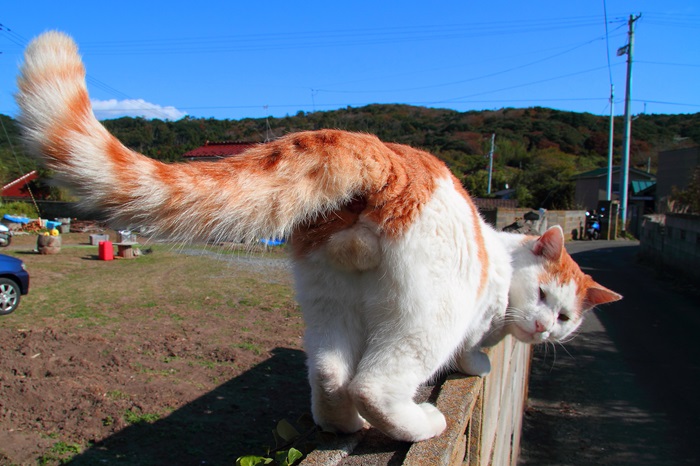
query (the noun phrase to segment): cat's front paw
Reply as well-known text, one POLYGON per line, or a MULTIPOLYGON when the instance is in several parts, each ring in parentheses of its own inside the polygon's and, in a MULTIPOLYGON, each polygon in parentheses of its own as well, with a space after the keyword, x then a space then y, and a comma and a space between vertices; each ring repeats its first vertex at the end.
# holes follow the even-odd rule
POLYGON ((365 419, 358 415, 356 416, 351 416, 344 419, 335 419, 331 420, 329 419, 315 418, 315 423, 320 427, 322 431, 326 432, 346 434, 351 434, 370 427, 369 423, 365 419))
POLYGON ((445 429, 447 425, 446 419, 442 412, 440 412, 438 408, 429 403, 421 403, 419 405, 426 415, 430 427, 425 437, 419 440, 423 440, 440 435, 445 429))
POLYGON ((480 376, 482 377, 488 374, 491 370, 490 360, 486 354, 477 349, 467 352, 465 352, 458 356, 457 361, 457 365, 460 372, 469 375, 480 376))

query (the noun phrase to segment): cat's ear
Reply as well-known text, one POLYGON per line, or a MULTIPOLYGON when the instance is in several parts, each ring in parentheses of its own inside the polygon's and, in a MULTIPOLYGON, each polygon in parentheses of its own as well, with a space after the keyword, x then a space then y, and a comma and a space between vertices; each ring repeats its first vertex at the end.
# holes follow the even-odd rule
POLYGON ((622 295, 610 290, 595 282, 594 282, 586 289, 585 308, 590 308, 598 305, 616 301, 622 299, 622 295))
POLYGON ((552 261, 558 261, 562 254, 564 247, 564 236, 563 231, 560 226, 556 225, 548 229, 536 242, 533 249, 534 254, 545 258, 552 261))

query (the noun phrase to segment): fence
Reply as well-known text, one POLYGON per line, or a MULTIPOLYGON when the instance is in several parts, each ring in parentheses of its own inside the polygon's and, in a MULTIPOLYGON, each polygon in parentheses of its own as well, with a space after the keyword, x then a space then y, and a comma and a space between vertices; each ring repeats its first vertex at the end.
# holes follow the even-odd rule
POLYGON ((438 392, 435 403, 447 418, 448 426, 445 432, 436 438, 408 446, 399 442, 382 443, 373 432, 338 437, 334 442, 321 445, 302 462, 302 466, 336 466, 401 464, 405 466, 459 466, 516 465, 519 452, 523 410, 527 397, 527 392, 531 347, 508 336, 498 345, 490 349, 489 354, 492 364, 492 372, 484 378, 452 375, 435 388, 438 392))
MULTIPOLYGON (((545 214, 546 222, 542 223, 545 230, 547 226, 560 225, 564 232, 566 239, 568 240, 581 238, 585 227, 586 218, 585 211, 553 210, 547 210, 545 214)), ((481 213, 486 221, 500 231, 506 226, 511 224, 522 218, 527 213, 532 211, 532 209, 498 207, 493 209, 482 209, 481 213)))

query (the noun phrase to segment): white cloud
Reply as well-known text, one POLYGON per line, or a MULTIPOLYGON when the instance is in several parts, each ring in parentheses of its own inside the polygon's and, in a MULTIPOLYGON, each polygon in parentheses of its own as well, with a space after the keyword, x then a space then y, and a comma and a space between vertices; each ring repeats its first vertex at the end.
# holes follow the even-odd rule
POLYGON ((147 102, 142 99, 131 99, 121 100, 111 99, 109 100, 92 100, 93 111, 99 120, 108 119, 112 119, 126 116, 133 117, 142 117, 148 119, 156 119, 176 121, 188 114, 171 106, 165 107, 147 102))

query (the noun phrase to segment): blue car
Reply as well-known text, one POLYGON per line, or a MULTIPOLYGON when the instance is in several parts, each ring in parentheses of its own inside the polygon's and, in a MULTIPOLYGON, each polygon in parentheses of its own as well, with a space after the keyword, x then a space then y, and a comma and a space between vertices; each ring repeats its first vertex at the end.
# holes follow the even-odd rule
POLYGON ((29 288, 29 275, 23 262, 16 258, 2 254, 0 254, 0 315, 6 315, 12 313, 19 305, 21 295, 27 295, 29 288))

